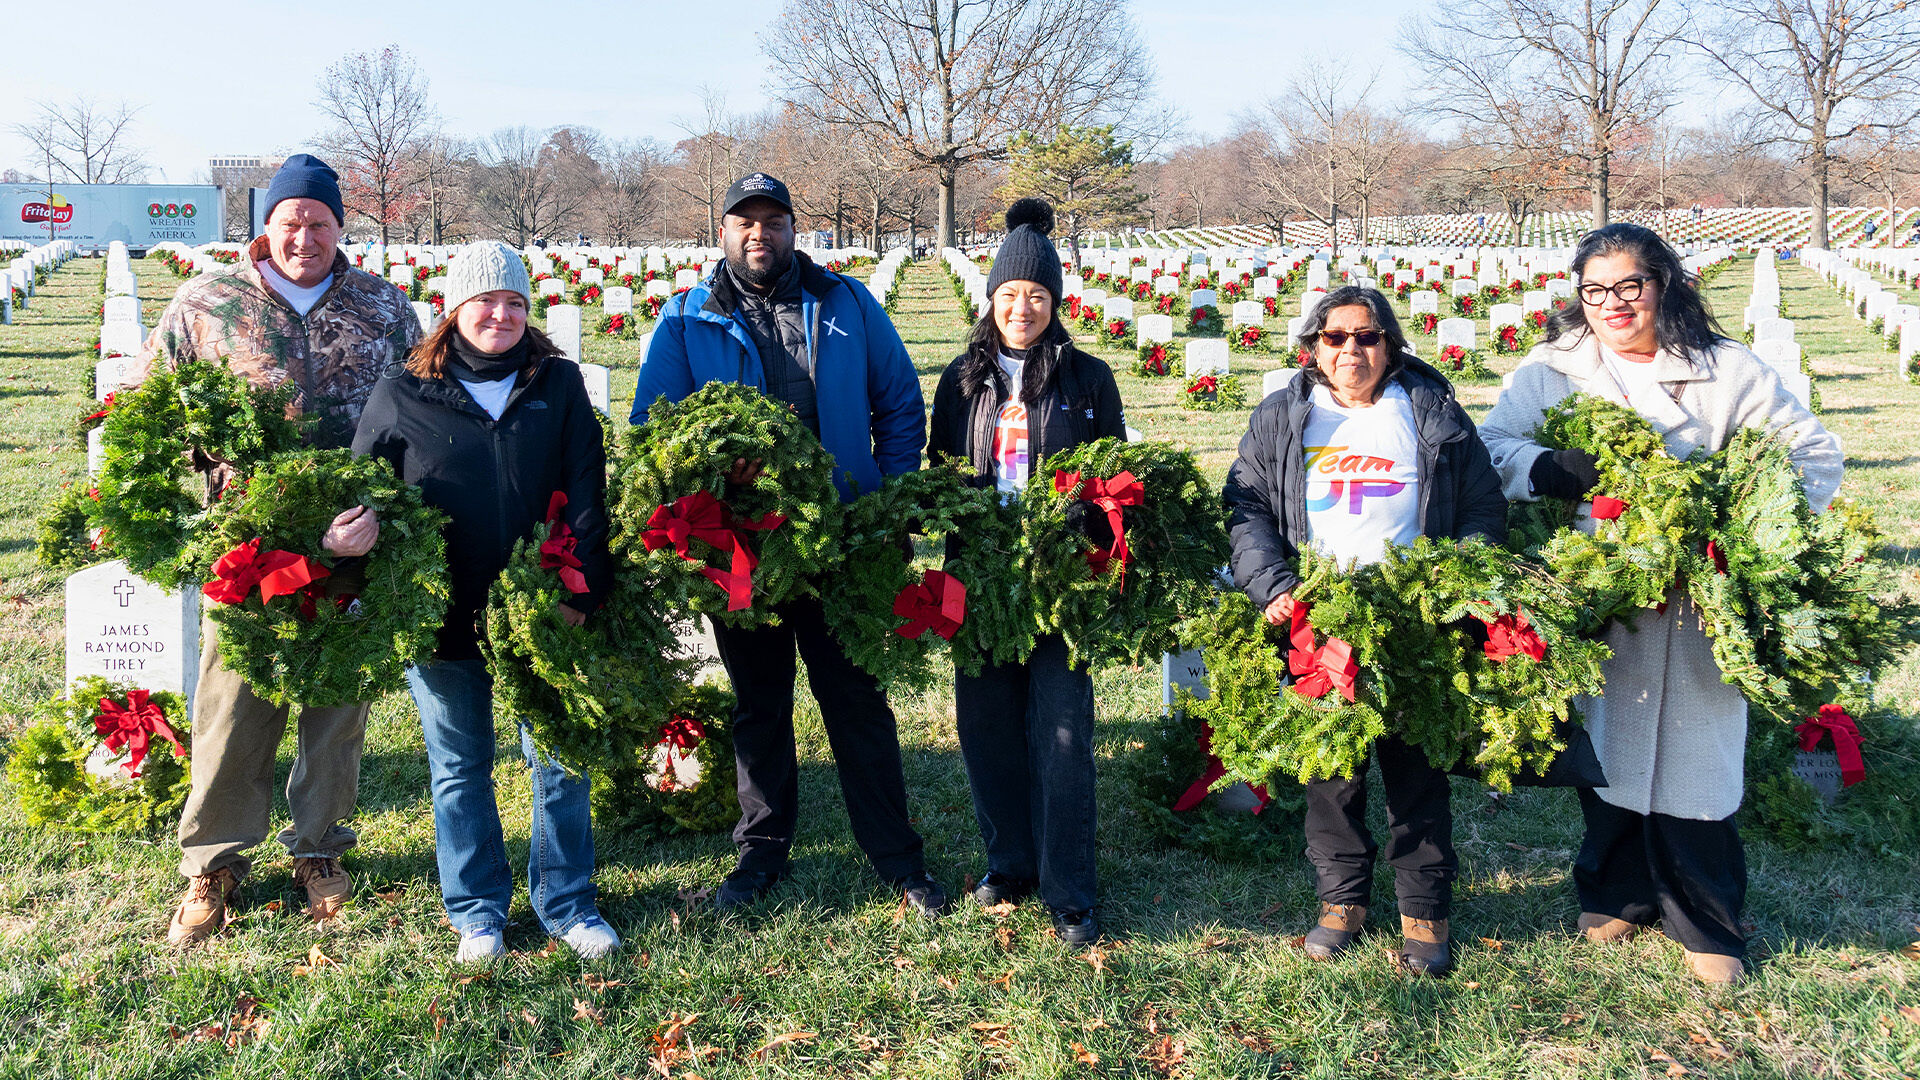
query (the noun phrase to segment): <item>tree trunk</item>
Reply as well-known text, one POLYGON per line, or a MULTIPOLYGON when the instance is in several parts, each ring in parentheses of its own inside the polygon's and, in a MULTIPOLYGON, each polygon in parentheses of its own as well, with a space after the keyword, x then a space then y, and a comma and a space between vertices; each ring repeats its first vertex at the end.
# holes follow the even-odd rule
POLYGON ((1827 155, 1825 137, 1815 137, 1813 148, 1813 191, 1814 197, 1811 243, 1815 248, 1830 249, 1830 238, 1828 223, 1828 205, 1830 185, 1830 165, 1827 155))
POLYGON ((1596 230, 1607 226, 1610 222, 1610 151, 1601 150, 1595 157, 1590 178, 1590 183, 1592 198, 1592 228, 1596 230))
POLYGON ((938 189, 937 246, 942 250, 955 245, 955 208, 957 168, 951 160, 939 162, 936 167, 938 189))

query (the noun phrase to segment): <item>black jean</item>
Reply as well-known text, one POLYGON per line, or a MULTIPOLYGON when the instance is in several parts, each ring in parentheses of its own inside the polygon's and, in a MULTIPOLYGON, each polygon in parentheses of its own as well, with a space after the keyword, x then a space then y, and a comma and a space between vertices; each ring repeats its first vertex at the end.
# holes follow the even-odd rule
POLYGON ((985 667, 977 677, 955 673, 957 732, 969 780, 976 817, 988 855, 988 869, 1013 877, 1038 881, 1040 897, 1054 910, 1076 912, 1093 909, 1096 889, 1096 834, 1093 683, 1088 669, 1069 666, 1066 644, 1058 635, 1040 636, 1027 663, 985 667))
POLYGON ((818 599, 808 598, 777 607, 780 625, 737 629, 712 619, 718 650, 737 699, 732 719, 741 817, 733 833, 742 868, 772 872, 786 867, 798 821, 798 767, 793 715, 797 649, 822 715, 854 837, 882 879, 893 882, 925 870, 922 839, 909 822, 896 720, 876 679, 854 665, 826 626, 818 599))
MULTIPOLYGON (((1448 774, 1429 763, 1424 752, 1390 736, 1381 736, 1373 745, 1385 794, 1389 837, 1387 857, 1396 872, 1396 890, 1400 914, 1416 919, 1441 920, 1450 918, 1451 888, 1459 866, 1453 844, 1448 774)), ((1307 784, 1305 827, 1308 858, 1315 868, 1317 897, 1326 904, 1369 905, 1377 847, 1365 823, 1369 761, 1362 760, 1351 780, 1332 778, 1307 784)))
POLYGON ((1735 819, 1693 820, 1658 814, 1642 814, 1606 803, 1589 788, 1579 791, 1587 831, 1573 869, 1582 910, 1648 926, 1658 919, 1664 932, 1689 951, 1743 957, 1746 951, 1740 922, 1747 882, 1743 846, 1735 819))

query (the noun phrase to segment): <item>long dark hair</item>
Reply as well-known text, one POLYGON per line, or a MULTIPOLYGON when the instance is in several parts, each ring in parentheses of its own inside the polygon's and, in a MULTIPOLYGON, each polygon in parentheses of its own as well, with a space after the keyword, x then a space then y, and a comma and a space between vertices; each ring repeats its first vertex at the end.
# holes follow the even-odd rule
MULTIPOLYGON (((416 377, 427 379, 444 377, 448 364, 448 357, 452 350, 452 339, 458 332, 453 314, 450 310, 443 319, 414 347, 405 363, 406 369, 416 377)), ((544 357, 561 355, 561 350, 538 328, 530 322, 525 326, 525 336, 530 346, 530 357, 544 357)))
MULTIPOLYGON (((1004 344, 990 309, 977 322, 968 337, 959 372, 961 388, 967 397, 975 396, 992 385, 995 372, 999 370, 997 356, 1004 344)), ((1061 355, 1072 343, 1071 335, 1061 323, 1060 314, 1056 308, 1040 339, 1030 348, 1023 369, 1019 397, 1029 403, 1039 402, 1058 368, 1061 355)))
MULTIPOLYGON (((1379 290, 1356 285, 1344 285, 1327 293, 1307 314, 1299 334, 1301 342, 1311 347, 1316 343, 1330 313, 1335 309, 1352 306, 1362 306, 1369 309, 1374 323, 1383 333, 1388 349, 1388 364, 1381 384, 1405 368, 1408 351, 1408 342, 1391 304, 1379 290)), ((1302 375, 1306 387, 1331 384, 1318 365, 1317 361, 1305 368, 1302 375)))
MULTIPOLYGON (((1704 361, 1721 342, 1729 340, 1702 298, 1694 278, 1686 271, 1676 251, 1655 232, 1643 226, 1622 221, 1588 233, 1579 242, 1570 266, 1575 276, 1580 277, 1585 266, 1593 258, 1618 254, 1628 254, 1659 286, 1659 298, 1654 317, 1655 339, 1661 350, 1680 356, 1692 365, 1704 361)), ((1591 332, 1584 305, 1576 290, 1573 301, 1558 308, 1548 318, 1545 340, 1552 342, 1570 334, 1575 342, 1591 332)))

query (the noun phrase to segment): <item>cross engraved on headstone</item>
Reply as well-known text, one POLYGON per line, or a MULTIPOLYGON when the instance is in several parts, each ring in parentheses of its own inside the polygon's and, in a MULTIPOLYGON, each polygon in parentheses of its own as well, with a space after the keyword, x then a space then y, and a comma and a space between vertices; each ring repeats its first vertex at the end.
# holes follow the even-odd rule
POLYGON ((129 607, 135 589, 130 580, 123 578, 114 586, 112 591, 119 600, 121 607, 129 607))

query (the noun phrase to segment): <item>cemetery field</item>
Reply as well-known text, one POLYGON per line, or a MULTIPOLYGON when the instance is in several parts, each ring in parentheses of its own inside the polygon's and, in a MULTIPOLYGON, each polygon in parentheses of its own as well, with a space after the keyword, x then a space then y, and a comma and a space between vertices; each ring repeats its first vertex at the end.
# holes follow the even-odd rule
MULTIPOLYGON (((1579 841, 1579 808, 1571 791, 1522 790, 1500 801, 1465 780, 1455 781, 1457 973, 1446 981, 1417 980, 1395 971, 1391 868, 1377 875, 1373 924, 1388 929, 1339 962, 1315 964, 1297 946, 1315 911, 1297 822, 1279 822, 1271 854, 1241 862, 1156 846, 1129 800, 1122 769, 1160 711, 1157 671, 1099 672, 1102 921, 1110 936, 1095 949, 1071 951, 1052 938, 1040 904, 997 917, 962 901, 949 918, 923 925, 874 879, 851 840, 818 716, 801 693, 802 818, 795 876, 753 917, 717 917, 704 900, 733 862, 726 836, 649 839, 605 829, 598 837, 602 907, 628 944, 617 958, 586 964, 550 944, 522 900, 516 904, 507 960, 491 973, 456 970, 436 886, 426 768, 413 707, 402 693, 376 703, 363 767, 353 894, 342 919, 318 931, 302 917, 288 859, 264 844, 240 919, 205 948, 177 954, 161 938, 180 887, 172 838, 86 835, 27 828, 8 788, 0 795, 0 1078, 204 1076, 810 1076, 1875 1077, 1920 1076, 1920 856, 1908 840, 1801 851, 1749 834, 1754 979, 1732 990, 1707 990, 1687 976, 1678 946, 1655 934, 1605 947, 1577 938, 1569 863, 1579 841)), ((62 582, 33 565, 34 520, 43 501, 85 469, 73 431, 99 303, 100 262, 79 259, 58 270, 0 347, 0 739, 61 685, 62 582)), ((1877 511, 1908 593, 1920 592, 1920 389, 1895 379, 1893 360, 1817 274, 1783 263, 1780 284, 1832 426, 1848 447, 1847 494, 1877 511)), ((953 731, 950 689, 896 698, 911 801, 933 871, 955 894, 985 868, 953 731)), ((1096 349, 1114 365, 1132 426, 1191 449, 1218 482, 1246 425, 1246 413, 1182 410, 1180 377, 1148 381, 1124 372, 1132 354, 1096 349)), ((926 261, 904 269, 896 319, 928 391, 967 333, 943 269, 926 261)), ((527 777, 504 738, 498 780, 511 860, 525 873, 527 777)), ((595 335, 588 315, 584 358, 613 368, 613 416, 630 405, 638 344, 595 335)), ((1920 657, 1912 652, 1880 678, 1883 695, 1910 720, 1920 712, 1920 657)), ((1710 296, 1736 334, 1751 266, 1745 259, 1722 274, 1710 296)), ((150 326, 176 281, 151 260, 137 265, 150 326)), ((1260 372, 1292 361, 1278 353, 1231 359, 1257 399, 1260 372)), ((1497 397, 1492 382, 1460 390, 1476 417, 1497 397)))

